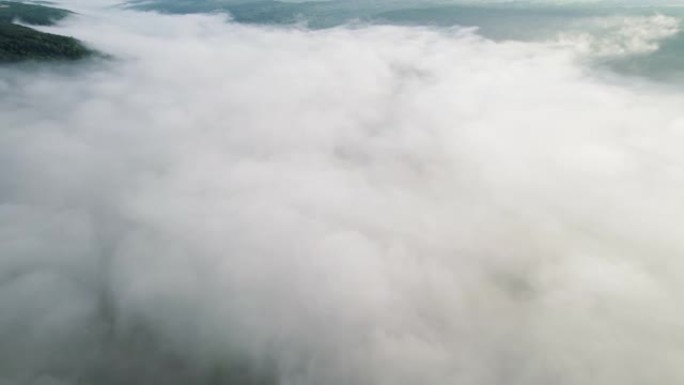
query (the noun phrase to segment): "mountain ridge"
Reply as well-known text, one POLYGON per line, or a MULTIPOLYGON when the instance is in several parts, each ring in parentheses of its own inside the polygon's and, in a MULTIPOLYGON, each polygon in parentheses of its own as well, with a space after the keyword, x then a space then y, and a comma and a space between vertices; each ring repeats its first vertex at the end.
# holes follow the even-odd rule
POLYGON ((91 56, 94 52, 85 46, 78 40, 72 37, 43 32, 27 26, 48 26, 53 25, 73 13, 67 10, 34 4, 29 4, 13 1, 0 1, 0 63, 8 63, 28 61, 70 61, 82 59, 91 56))

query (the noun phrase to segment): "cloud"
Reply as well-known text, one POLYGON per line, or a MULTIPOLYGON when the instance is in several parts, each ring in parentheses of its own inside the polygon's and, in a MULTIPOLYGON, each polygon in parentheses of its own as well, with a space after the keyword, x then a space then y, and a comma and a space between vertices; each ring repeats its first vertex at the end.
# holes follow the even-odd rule
POLYGON ((117 58, 75 67, 0 68, 0 116, 0 214, 0 384, 150 383, 407 384, 424 383, 495 384, 680 384, 684 376, 680 364, 682 245, 678 223, 684 213, 682 160, 683 119, 679 92, 591 70, 583 47, 549 43, 493 42, 468 31, 385 26, 343 27, 323 31, 229 24, 220 16, 172 16, 107 9, 87 12, 57 28, 117 58))

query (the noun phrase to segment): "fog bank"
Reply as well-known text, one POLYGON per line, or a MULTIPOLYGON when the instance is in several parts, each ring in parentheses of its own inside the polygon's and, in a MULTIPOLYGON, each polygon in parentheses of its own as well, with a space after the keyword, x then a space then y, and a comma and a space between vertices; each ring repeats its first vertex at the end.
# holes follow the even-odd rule
MULTIPOLYGON (((471 30, 389 26, 347 26, 320 31, 229 23, 220 15, 173 16, 84 7, 82 13, 54 30, 77 37, 114 58, 71 67, 0 67, 0 326, 0 384, 307 384, 638 385, 677 385, 684 381, 681 357, 684 246, 679 229, 684 212, 684 116, 682 91, 597 70, 589 64, 601 56, 651 53, 668 33, 652 34, 640 45, 622 28, 538 43, 490 41, 471 30)), ((648 25, 679 27, 656 17, 648 25)))

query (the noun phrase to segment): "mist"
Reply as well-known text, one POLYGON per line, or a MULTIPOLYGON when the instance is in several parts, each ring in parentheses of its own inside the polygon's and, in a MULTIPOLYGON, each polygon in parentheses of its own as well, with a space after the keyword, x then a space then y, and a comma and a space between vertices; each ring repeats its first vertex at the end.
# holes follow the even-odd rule
POLYGON ((679 230, 684 213, 684 97, 679 86, 619 74, 597 64, 606 57, 647 55, 680 30, 678 19, 661 16, 613 20, 599 33, 568 34, 539 41, 491 41, 472 28, 348 25, 316 31, 300 26, 256 26, 232 22, 224 15, 165 15, 109 7, 107 3, 61 2, 80 14, 46 30, 74 36, 110 56, 75 65, 25 65, 0 68, 0 385, 148 384, 347 384, 580 385, 681 384, 684 379, 683 359, 684 244, 679 230))

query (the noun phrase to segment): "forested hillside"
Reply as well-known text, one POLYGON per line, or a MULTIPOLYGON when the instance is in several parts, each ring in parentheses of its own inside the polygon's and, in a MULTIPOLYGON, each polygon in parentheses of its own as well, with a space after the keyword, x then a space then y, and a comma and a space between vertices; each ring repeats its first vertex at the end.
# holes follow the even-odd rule
POLYGON ((90 56, 93 52, 84 46, 80 41, 71 37, 63 36, 42 32, 16 23, 36 25, 51 25, 69 15, 70 11, 44 6, 8 1, 0 1, 0 63, 15 62, 30 60, 76 60, 90 56))

